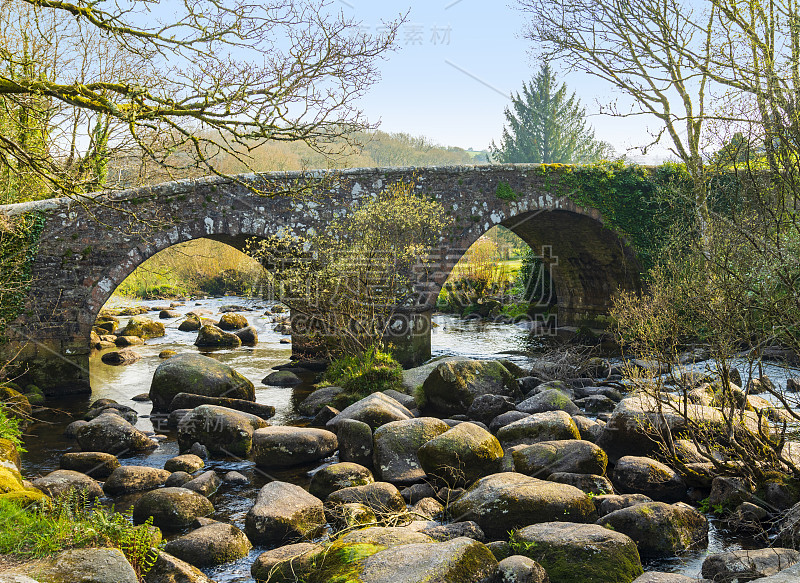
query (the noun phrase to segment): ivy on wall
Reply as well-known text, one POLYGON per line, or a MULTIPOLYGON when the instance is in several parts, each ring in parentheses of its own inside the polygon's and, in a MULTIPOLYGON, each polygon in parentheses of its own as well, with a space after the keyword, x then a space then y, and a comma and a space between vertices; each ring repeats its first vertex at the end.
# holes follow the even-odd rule
POLYGON ((40 211, 33 211, 9 220, 0 231, 0 342, 7 340, 5 333, 7 325, 21 314, 27 298, 31 283, 32 267, 38 252, 39 241, 47 220, 47 213, 40 211))

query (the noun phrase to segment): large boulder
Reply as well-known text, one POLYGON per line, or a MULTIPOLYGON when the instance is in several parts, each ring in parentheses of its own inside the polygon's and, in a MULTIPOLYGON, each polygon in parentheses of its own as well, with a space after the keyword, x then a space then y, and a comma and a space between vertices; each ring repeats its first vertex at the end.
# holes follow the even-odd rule
POLYGON ((133 316, 122 331, 120 332, 119 336, 134 336, 145 339, 160 337, 165 336, 165 327, 163 323, 141 315, 139 316, 133 316))
POLYGON ((103 492, 96 480, 80 472, 69 470, 56 470, 43 477, 33 481, 33 486, 37 488, 47 495, 54 498, 64 496, 74 491, 86 495, 87 500, 91 501, 102 496, 103 492))
POLYGON ((442 420, 430 417, 418 418, 392 422, 384 424, 374 431, 373 438, 373 461, 376 474, 380 480, 395 483, 412 483, 424 479, 425 475, 416 451, 431 439, 447 431, 451 428, 442 420))
POLYGON ((461 423, 432 439, 420 447, 418 451, 419 460, 425 473, 432 478, 445 483, 451 487, 469 485, 479 478, 496 473, 502 470, 504 452, 497 438, 486 430, 472 423, 461 423))
POLYGON ((507 472, 492 475, 479 479, 460 497, 450 505, 450 514, 464 520, 473 520, 483 529, 487 536, 501 538, 507 536, 508 530, 542 522, 549 522, 555 519, 573 522, 590 522, 595 520, 595 509, 593 503, 584 492, 572 486, 544 481, 517 473, 507 472))
POLYGON ((532 444, 545 441, 568 440, 580 440, 580 433, 572 417, 564 411, 552 411, 541 413, 533 414, 504 426, 497 431, 497 437, 505 449, 515 445, 532 444))
POLYGON ((670 556, 688 550, 694 550, 707 547, 708 541, 708 522, 704 516, 689 506, 682 504, 668 504, 661 502, 651 502, 639 504, 611 512, 598 520, 597 524, 627 535, 636 541, 640 554, 647 557, 670 556))
POLYGON ((392 484, 385 482, 375 482, 367 485, 348 487, 332 492, 326 500, 326 504, 329 508, 346 504, 357 503, 367 506, 377 515, 390 515, 404 512, 406 508, 405 501, 397 488, 392 484))
POLYGON ((176 472, 180 471, 189 473, 193 473, 201 469, 205 466, 203 459, 196 455, 192 454, 184 454, 172 458, 166 461, 164 465, 164 469, 169 472, 176 472))
POLYGON ((443 362, 436 366, 424 381, 417 395, 419 404, 423 411, 442 416, 447 416, 467 413, 474 399, 479 396, 488 394, 513 397, 517 394, 518 389, 516 379, 499 361, 464 360, 443 362))
POLYGON ((204 567, 219 565, 231 562, 246 557, 252 546, 244 532, 232 525, 219 522, 215 522, 192 531, 187 534, 166 543, 164 550, 168 553, 195 566, 204 567))
POLYGON ((325 549, 322 545, 311 543, 295 543, 267 551, 259 555, 251 567, 251 576, 258 581, 267 581, 271 583, 293 582, 298 580, 303 581, 307 580, 314 568, 315 559, 325 549))
POLYGON ((344 488, 365 485, 375 482, 373 476, 369 469, 359 464, 348 462, 340 462, 325 467, 315 472, 311 480, 309 487, 309 493, 324 501, 331 493, 344 488))
POLYGON ((74 582, 79 583, 139 583, 139 579, 135 571, 122 552, 115 548, 94 548, 62 551, 52 558, 39 563, 34 567, 36 580, 46 583, 74 582))
POLYGON ((216 397, 187 393, 178 393, 172 400, 168 408, 170 412, 180 409, 193 409, 201 405, 214 405, 231 409, 257 416, 263 419, 269 419, 275 415, 275 406, 258 403, 248 400, 223 397, 216 397))
POLYGON ((144 578, 145 583, 216 583, 197 568, 161 550, 154 564, 144 578))
POLYGON ((347 533, 341 537, 341 541, 345 543, 363 543, 385 547, 393 547, 412 544, 425 543, 431 543, 435 540, 424 533, 404 527, 390 527, 372 526, 372 527, 357 529, 347 533))
POLYGON ((258 429, 253 433, 252 442, 252 458, 259 467, 286 467, 314 462, 332 455, 338 446, 336 434, 322 429, 282 426, 275 426, 258 429))
POLYGON ((116 456, 107 453, 97 452, 69 452, 62 455, 60 459, 60 469, 77 471, 98 479, 106 479, 116 468, 120 467, 120 463, 116 456))
POLYGON ((336 430, 339 446, 339 461, 356 463, 371 468, 373 460, 373 433, 371 427, 366 423, 353 419, 344 419, 338 423, 336 430))
POLYGON ((517 531, 514 536, 514 550, 542 564, 548 575, 551 583, 632 583, 643 571, 636 544, 629 536, 592 524, 583 524, 567 522, 548 522, 528 526, 517 531))
POLYGON ((152 524, 164 530, 180 530, 191 525, 196 518, 207 516, 215 511, 213 506, 207 498, 193 491, 178 487, 169 487, 149 491, 142 495, 136 502, 133 509, 133 518, 135 523, 140 524, 144 523, 149 517, 153 517, 152 524))
POLYGON ((605 453, 602 449, 590 442, 579 440, 561 440, 542 442, 515 449, 512 454, 515 470, 528 475, 535 475, 542 477, 558 472, 566 472, 570 473, 604 475, 608 461, 605 453))
POLYGON ((270 425, 259 417, 224 407, 209 405, 202 405, 192 410, 183 417, 178 424, 178 441, 182 451, 186 450, 196 442, 205 446, 210 452, 241 457, 246 457, 252 449, 254 431, 270 425))
POLYGON ((170 475, 169 471, 150 467, 140 466, 122 466, 113 471, 104 484, 103 489, 108 496, 113 497, 135 493, 136 492, 152 490, 165 484, 170 475))
POLYGON ((318 389, 313 392, 298 405, 297 410, 303 415, 313 417, 324 407, 331 404, 336 396, 341 393, 344 389, 336 386, 327 386, 318 389))
POLYGON ((365 422, 373 429, 390 422, 411 419, 415 416, 405 407, 394 399, 382 393, 374 393, 347 407, 327 423, 327 427, 335 429, 343 419, 352 419, 365 422))
POLYGON ((619 459, 614 469, 612 477, 612 483, 619 492, 625 494, 644 494, 656 500, 671 502, 678 501, 685 496, 687 488, 681 476, 664 464, 653 459, 645 457, 626 456, 619 459))
POLYGON ((222 315, 217 326, 224 331, 233 331, 245 328, 249 326, 249 324, 245 316, 231 312, 227 312, 222 315))
POLYGON ((530 414, 539 413, 550 411, 565 411, 571 415, 575 415, 580 412, 580 408, 574 404, 568 395, 558 389, 548 389, 528 398, 517 405, 517 410, 530 414))
POLYGON ((360 583, 418 583, 424 581, 428 583, 474 583, 487 580, 495 574, 498 564, 491 552, 484 544, 467 538, 457 538, 450 541, 439 543, 420 543, 395 546, 384 549, 379 545, 367 545, 363 543, 335 543, 324 556, 319 567, 310 577, 310 583, 327 583, 331 581, 354 581, 352 573, 356 573, 360 583))
POLYGON ((212 358, 196 354, 180 354, 165 361, 157 367, 152 380, 149 395, 155 411, 167 412, 173 399, 178 393, 187 393, 215 397, 222 397, 255 401, 255 391, 253 383, 230 367, 212 358))
POLYGON ((245 519, 245 531, 252 542, 261 545, 276 545, 314 537, 321 531, 326 523, 322 501, 309 493, 301 487, 287 482, 273 481, 261 488, 255 503, 248 512, 245 519))
POLYGON ((797 550, 777 547, 772 547, 754 550, 740 550, 717 553, 710 555, 704 560, 701 571, 703 577, 712 581, 722 583, 734 583, 738 581, 749 581, 763 577, 774 575, 800 561, 800 554, 797 550))
POLYGON ((156 448, 158 444, 119 415, 111 412, 104 412, 76 430, 76 437, 79 445, 83 451, 107 453, 117 455, 125 453, 132 453, 146 451, 156 448))
POLYGON ((212 324, 206 324, 199 329, 194 345, 199 347, 212 348, 235 348, 241 346, 242 342, 238 336, 230 332, 227 332, 212 324))

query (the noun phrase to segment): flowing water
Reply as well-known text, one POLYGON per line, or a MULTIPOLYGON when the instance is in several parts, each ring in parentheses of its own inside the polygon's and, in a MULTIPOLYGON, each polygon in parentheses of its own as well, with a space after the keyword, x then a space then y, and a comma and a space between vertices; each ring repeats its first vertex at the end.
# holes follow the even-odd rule
MULTIPOLYGON (((60 412, 41 415, 42 421, 28 428, 23 459, 23 474, 32 479, 59 468, 61 454, 79 449, 75 441, 62 436, 67 424, 84 416, 91 402, 101 398, 110 398, 135 409, 139 415, 137 428, 167 435, 155 451, 121 459, 123 465, 143 465, 162 468, 166 461, 179 453, 175 435, 149 419, 151 403, 131 401, 132 397, 148 391, 154 371, 162 361, 158 356, 164 348, 186 353, 202 351, 193 345, 196 333, 178 331, 182 317, 162 321, 166 327, 166 336, 149 340, 134 349, 143 358, 132 365, 110 366, 101 362, 102 353, 93 355, 90 364, 92 395, 64 398, 47 404, 60 412)), ((231 366, 252 381, 256 388, 256 402, 275 406, 276 414, 269 423, 281 425, 302 425, 309 422, 294 409, 313 389, 314 378, 305 378, 303 384, 290 388, 266 386, 261 383, 274 366, 287 363, 291 354, 291 346, 280 341, 287 338, 274 330, 273 317, 264 314, 267 304, 263 301, 228 296, 188 302, 174 309, 182 314, 195 310, 208 310, 210 318, 218 317, 220 308, 227 305, 241 306, 250 310, 242 312, 259 332, 259 345, 204 353, 231 366)), ((508 358, 523 366, 531 362, 526 352, 530 347, 527 331, 514 325, 461 320, 451 316, 436 315, 432 335, 433 356, 453 355, 477 358, 508 358)), ((245 516, 261 487, 270 480, 278 479, 308 486, 314 468, 306 467, 266 473, 247 460, 207 460, 206 467, 222 475, 234 469, 250 477, 251 485, 234 487, 225 484, 211 499, 216 511, 212 518, 225 520, 243 528, 245 516)), ((651 563, 647 567, 693 575, 698 574, 703 560, 709 552, 758 547, 749 537, 725 531, 712 519, 709 549, 687 554, 679 558, 651 563)), ((205 571, 220 583, 251 582, 249 567, 263 548, 255 548, 247 558, 205 571)), ((778 367, 768 367, 765 373, 775 380, 785 382, 787 373, 778 367)), ((138 303, 152 307, 169 303, 162 301, 143 301, 138 303)), ((132 502, 117 500, 118 509, 132 502)))

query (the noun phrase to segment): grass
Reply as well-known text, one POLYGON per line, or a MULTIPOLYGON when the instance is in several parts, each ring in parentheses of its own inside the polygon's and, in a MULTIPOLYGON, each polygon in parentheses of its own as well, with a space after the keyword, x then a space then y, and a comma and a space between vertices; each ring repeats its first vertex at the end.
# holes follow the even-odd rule
POLYGON ((334 399, 334 406, 341 409, 373 393, 391 389, 402 391, 402 367, 391 355, 376 348, 372 348, 362 355, 349 355, 333 360, 324 375, 322 381, 326 385, 341 386, 345 390, 334 399))
POLYGON ((130 514, 119 514, 110 509, 90 505, 84 495, 73 493, 56 500, 34 504, 24 508, 12 501, 0 499, 0 553, 27 559, 40 559, 68 549, 109 547, 120 548, 140 578, 149 571, 156 559, 159 540, 155 540, 150 522, 134 527, 130 514))

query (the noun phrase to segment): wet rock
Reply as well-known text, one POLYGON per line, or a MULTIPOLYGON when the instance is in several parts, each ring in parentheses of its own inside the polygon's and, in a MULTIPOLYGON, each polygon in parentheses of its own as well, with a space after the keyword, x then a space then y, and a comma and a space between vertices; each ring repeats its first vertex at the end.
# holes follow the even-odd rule
POLYGON ((195 443, 200 443, 213 452, 232 456, 246 457, 252 449, 254 434, 257 429, 267 427, 268 423, 259 417, 231 409, 212 405, 200 405, 182 418, 178 426, 178 442, 183 452, 195 443))
POLYGON ((165 484, 170 475, 169 471, 159 469, 150 467, 138 466, 123 466, 114 470, 104 484, 103 489, 108 496, 113 497, 129 494, 136 492, 152 490, 165 484))
POLYGON ((283 370, 281 371, 276 371, 268 375, 262 380, 262 384, 271 386, 290 387, 302 384, 302 380, 295 373, 283 370))
POLYGON ((349 462, 340 462, 323 468, 315 473, 312 478, 309 488, 309 493, 324 501, 332 492, 345 488, 369 484, 375 481, 369 469, 361 465, 349 462))
POLYGON ((255 346, 259 343, 257 330, 252 326, 248 326, 241 329, 235 331, 234 334, 240 338, 242 345, 247 346, 255 346))
POLYGON ((516 380, 503 365, 496 361, 463 360, 446 362, 437 365, 425 380, 420 390, 421 405, 423 412, 430 412, 443 417, 457 414, 466 414, 475 398, 481 395, 491 394, 512 397, 516 396, 518 389, 516 380))
POLYGON ((154 374, 149 393, 155 411, 167 411, 170 404, 178 393, 187 393, 215 397, 221 397, 254 401, 255 397, 254 386, 250 381, 230 367, 212 358, 195 354, 181 354, 167 360, 159 365, 154 374))
POLYGON ((325 549, 322 545, 311 543, 296 543, 267 551, 259 555, 251 567, 251 575, 258 581, 263 581, 273 583, 288 582, 298 580, 307 580, 315 565, 315 558, 325 549))
POLYGON ((463 520, 474 520, 489 537, 504 538, 509 530, 532 524, 551 521, 555 516, 564 521, 589 522, 595 520, 595 511, 594 506, 588 496, 580 490, 571 486, 549 482, 516 473, 506 472, 481 478, 450 506, 450 515, 459 516, 463 520))
POLYGON ((159 313, 159 319, 172 319, 182 317, 182 315, 180 312, 173 310, 161 310, 159 313))
POLYGON ((532 444, 545 441, 567 440, 580 439, 580 434, 575 423, 569 414, 563 411, 552 411, 541 413, 533 414, 500 428, 497 433, 497 438, 505 448, 522 444, 532 444))
POLYGON ((669 467, 662 463, 647 457, 626 456, 619 459, 615 467, 611 481, 620 493, 631 494, 645 494, 656 500, 673 502, 682 499, 686 493, 686 486, 681 477, 669 467))
POLYGON ((800 552, 792 549, 773 547, 755 550, 739 550, 712 554, 705 559, 702 566, 702 576, 715 582, 726 583, 733 583, 737 581, 748 581, 773 575, 800 561, 800 552))
POLYGON ((194 530, 185 535, 167 542, 164 548, 166 552, 197 567, 207 567, 225 564, 247 556, 252 546, 245 533, 233 525, 217 522, 194 530))
POLYGON ((90 477, 80 472, 69 470, 57 470, 50 473, 46 476, 33 481, 33 486, 52 498, 56 498, 64 496, 73 491, 75 491, 86 495, 87 500, 92 501, 103 496, 103 491, 97 481, 90 477))
POLYGON ((502 468, 503 450, 499 442, 492 434, 472 423, 465 422, 454 427, 427 442, 419 448, 418 454, 423 470, 431 477, 444 482, 452 487, 469 485, 479 478, 499 472, 502 468))
POLYGON ((134 523, 143 524, 151 515, 153 519, 152 524, 164 530, 180 530, 189 526, 198 517, 207 516, 215 511, 211 502, 205 497, 191 490, 179 487, 171 487, 148 491, 136 501, 133 511, 134 523))
POLYGON ((260 491, 253 507, 248 511, 245 521, 245 531, 249 539, 256 544, 267 545, 280 544, 313 537, 325 526, 325 519, 322 501, 305 491, 302 487, 284 482, 273 481, 263 487, 260 491))
POLYGON ((254 432, 253 437, 252 458, 259 467, 285 467, 304 464, 319 460, 329 456, 337 449, 338 445, 336 434, 322 429, 280 426, 273 426, 259 429, 254 432))
POLYGON ((236 486, 241 486, 250 484, 250 479, 245 476, 239 472, 235 471, 229 471, 223 478, 223 482, 229 484, 236 486))
POLYGON ((420 447, 433 438, 449 430, 449 426, 441 420, 430 417, 420 418, 389 422, 381 426, 374 431, 373 442, 373 460, 376 473, 381 480, 394 483, 412 483, 425 478, 425 472, 420 463, 417 453, 420 447))
POLYGON ((217 397, 187 393, 178 393, 172 400, 168 408, 169 411, 174 411, 178 409, 193 409, 202 405, 213 405, 235 410, 259 417, 265 420, 274 416, 275 412, 274 406, 257 403, 248 400, 224 397, 217 397))
POLYGON ((120 462, 115 456, 107 453, 97 452, 69 452, 61 456, 60 461, 60 468, 64 470, 70 470, 82 473, 97 479, 106 479, 115 469, 120 467, 120 462))
POLYGON ((146 340, 146 339, 160 337, 165 335, 165 328, 163 323, 153 320, 144 316, 133 316, 120 334, 120 336, 134 336, 146 340))
POLYGON ((202 327, 202 323, 200 317, 196 315, 188 314, 186 318, 178 327, 179 331, 187 332, 191 332, 198 331, 202 327))
POLYGON ((93 407, 88 411, 84 418, 86 421, 90 421, 95 418, 104 413, 110 413, 118 415, 133 425, 137 423, 138 419, 138 415, 135 410, 130 407, 114 402, 93 407))
POLYGON ((174 471, 169 477, 164 484, 165 487, 181 487, 185 484, 193 480, 192 475, 184 471, 174 471))
POLYGON ((328 428, 336 428, 343 419, 353 419, 365 422, 373 429, 390 422, 415 418, 413 414, 406 408, 398 402, 382 393, 374 393, 347 407, 338 415, 326 424, 328 428))
POLYGON ((69 424, 65 429, 63 436, 69 438, 76 438, 78 429, 83 426, 88 424, 88 422, 84 420, 78 420, 69 424))
POLYGON ((630 583, 643 572, 636 543, 626 535, 592 524, 583 524, 568 522, 549 522, 528 526, 517 531, 514 538, 521 543, 522 554, 538 562, 546 571, 552 583, 630 583))
POLYGON ((670 556, 688 550, 693 550, 706 547, 708 543, 708 523, 704 516, 689 506, 682 504, 668 504, 661 502, 651 502, 632 506, 611 512, 598 520, 597 524, 629 536, 636 542, 641 555, 649 557, 670 556))
POLYGON ((336 396, 344 390, 340 387, 332 386, 328 386, 315 390, 298 405, 298 411, 303 415, 314 417, 324 406, 331 404, 336 396))
POLYGON ((130 365, 140 360, 141 356, 135 351, 126 348, 125 350, 108 352, 102 355, 101 359, 103 363, 116 366, 121 365, 130 365))
POLYGON ((116 454, 145 451, 156 448, 158 444, 117 414, 105 412, 76 430, 76 437, 79 445, 83 451, 116 454))
POLYGON ((594 395, 582 398, 574 400, 574 404, 582 410, 589 413, 610 412, 616 407, 616 402, 604 395, 594 395))
POLYGON ((212 324, 205 324, 199 330, 194 345, 199 347, 214 348, 235 348, 241 346, 241 339, 233 333, 227 332, 212 324))
MULTIPOLYGON (((178 354, 176 351, 169 349, 165 349, 160 352, 158 356, 160 357, 158 358, 165 360, 177 355, 178 354)), ((148 401, 149 399, 149 394, 148 396, 148 401)))
POLYGON ((132 401, 141 402, 149 402, 150 398, 148 393, 141 393, 131 398, 132 401))
POLYGON ((515 470, 522 473, 542 477, 558 472, 566 472, 570 473, 604 475, 608 460, 604 451, 593 443, 581 440, 559 440, 553 441, 541 442, 516 449, 512 454, 515 470))
POLYGON ((165 462, 164 467, 165 470, 171 472, 183 471, 191 474, 203 468, 205 464, 203 460, 198 456, 191 454, 183 454, 170 459, 165 462))
MULTIPOLYGON (((144 340, 137 336, 129 336, 121 335, 116 337, 114 341, 114 345, 118 347, 126 347, 142 345, 144 344, 144 340)), ((102 342, 100 346, 105 347, 102 342)))
POLYGON ((741 478, 722 476, 713 478, 710 494, 708 498, 708 503, 710 507, 721 506, 727 510, 731 510, 743 502, 748 501, 752 498, 753 493, 746 481, 741 478))
POLYGON ((195 455, 205 460, 209 458, 209 454, 208 450, 205 445, 200 443, 196 442, 189 448, 188 453, 195 455))
POLYGON ((204 496, 208 497, 212 495, 217 491, 221 484, 220 480, 216 473, 213 471, 207 471, 192 479, 191 481, 184 483, 182 487, 196 492, 204 496))

